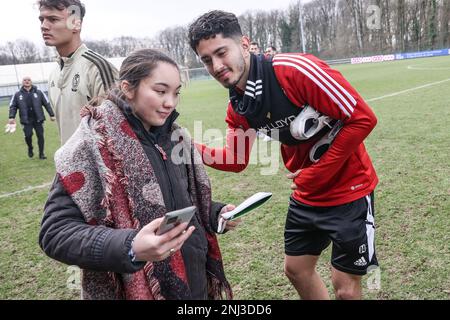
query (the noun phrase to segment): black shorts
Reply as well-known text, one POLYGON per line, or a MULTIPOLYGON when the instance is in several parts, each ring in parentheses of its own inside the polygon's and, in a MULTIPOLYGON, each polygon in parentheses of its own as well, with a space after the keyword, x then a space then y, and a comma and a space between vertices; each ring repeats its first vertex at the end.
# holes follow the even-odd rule
POLYGON ((366 275, 369 266, 378 266, 375 250, 374 237, 375 232, 374 215, 374 196, 372 192, 372 194, 347 204, 333 207, 313 207, 299 202, 291 197, 285 228, 285 253, 289 256, 311 255, 317 256, 333 242, 331 264, 339 271, 357 275, 366 275))

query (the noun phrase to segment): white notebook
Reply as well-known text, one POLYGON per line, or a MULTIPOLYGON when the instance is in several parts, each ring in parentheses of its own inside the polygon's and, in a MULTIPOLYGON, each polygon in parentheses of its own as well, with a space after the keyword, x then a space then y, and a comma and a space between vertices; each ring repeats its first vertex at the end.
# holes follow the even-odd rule
POLYGON ((228 220, 233 220, 238 218, 246 214, 256 208, 260 206, 270 199, 273 193, 265 192, 258 192, 245 200, 233 210, 223 214, 219 221, 218 229, 218 233, 222 233, 225 228, 226 222, 228 220))

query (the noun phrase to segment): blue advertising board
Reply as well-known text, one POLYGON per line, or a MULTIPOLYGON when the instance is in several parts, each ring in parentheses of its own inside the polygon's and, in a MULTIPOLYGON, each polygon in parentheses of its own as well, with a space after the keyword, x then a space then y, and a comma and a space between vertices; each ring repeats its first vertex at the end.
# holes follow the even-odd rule
POLYGON ((420 58, 441 56, 450 55, 450 49, 444 49, 440 50, 427 51, 408 53, 400 54, 396 54, 395 56, 396 60, 411 59, 420 58))

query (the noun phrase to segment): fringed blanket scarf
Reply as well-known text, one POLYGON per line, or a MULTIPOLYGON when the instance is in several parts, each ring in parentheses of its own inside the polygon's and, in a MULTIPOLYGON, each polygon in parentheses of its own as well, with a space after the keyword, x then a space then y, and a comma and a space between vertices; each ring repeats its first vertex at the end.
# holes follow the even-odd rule
MULTIPOLYGON (((85 107, 82 112, 82 120, 80 126, 71 138, 55 155, 57 173, 65 189, 80 209, 89 225, 101 225, 116 229, 139 229, 155 219, 163 216, 166 212, 162 194, 152 167, 137 137, 119 108, 108 99, 99 107, 85 107)), ((190 293, 183 259, 180 250, 162 262, 148 262, 143 269, 133 274, 118 274, 110 272, 95 272, 83 269, 82 278, 83 299, 190 299, 190 293)), ((208 242, 207 273, 209 299, 232 299, 231 289, 225 277, 218 243, 209 221, 211 205, 211 192, 210 183, 200 157, 190 139, 185 137, 182 142, 185 150, 189 150, 187 169, 192 202, 196 207, 199 220, 205 229, 208 242)), ((180 129, 175 123, 171 130, 180 129)))

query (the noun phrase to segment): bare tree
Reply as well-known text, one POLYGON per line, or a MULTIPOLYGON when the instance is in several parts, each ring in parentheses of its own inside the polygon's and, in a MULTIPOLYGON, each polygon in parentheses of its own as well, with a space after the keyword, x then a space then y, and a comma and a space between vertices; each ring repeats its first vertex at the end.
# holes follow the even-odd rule
POLYGON ((26 40, 18 40, 14 42, 8 42, 7 47, 12 57, 16 64, 33 63, 41 61, 40 53, 37 47, 33 42, 26 40))
MULTIPOLYGON (((313 0, 303 5, 305 45, 308 51, 320 57, 329 59, 362 55, 446 48, 450 45, 450 0, 313 0), (368 14, 367 9, 369 5, 376 5, 381 14, 377 28, 370 28, 367 24, 368 14)), ((261 11, 247 12, 238 17, 244 34, 264 48, 270 45, 280 48, 282 52, 299 52, 302 45, 300 37, 299 12, 299 3, 295 0, 286 10, 261 11)), ((187 36, 187 26, 179 26, 165 29, 152 39, 146 38, 120 37, 111 41, 99 40, 86 42, 89 48, 107 57, 125 56, 139 48, 158 48, 166 52, 182 65, 188 67, 200 67, 201 63, 189 46, 187 36)), ((19 40, 0 47, 0 64, 25 63, 53 60, 55 53, 53 49, 36 47, 33 43, 25 40, 19 40)))
POLYGON ((126 36, 128 37, 121 37, 113 39, 114 46, 113 47, 113 51, 107 56, 123 57, 127 56, 129 54, 139 48, 139 42, 137 38, 126 36))
POLYGON ((285 13, 279 24, 279 30, 281 46, 281 51, 284 52, 291 52, 292 50, 293 26, 289 23, 289 19, 285 13))
POLYGON ((0 65, 9 65, 14 63, 15 62, 11 53, 8 47, 6 46, 0 46, 0 65))
POLYGON ((273 10, 269 12, 257 11, 253 13, 247 12, 238 17, 244 35, 248 36, 250 40, 258 43, 260 47, 264 48, 270 45, 277 47, 281 45, 279 26, 283 19, 281 18, 282 14, 279 10, 273 10))
POLYGON ((240 23, 243 34, 247 35, 251 40, 251 41, 255 41, 254 37, 254 33, 253 21, 254 19, 252 14, 248 12, 246 13, 245 13, 238 18, 240 23))
POLYGON ((440 21, 441 31, 440 29, 441 41, 442 45, 444 48, 449 46, 450 44, 450 1, 448 0, 442 0, 441 4, 440 21))
POLYGON ((428 47, 431 49, 436 49, 436 44, 438 36, 437 32, 438 24, 437 17, 438 19, 438 13, 437 11, 438 7, 437 0, 429 0, 428 15, 427 19, 428 31, 428 47))
POLYGON ((170 28, 166 29, 160 33, 158 38, 160 47, 170 56, 176 61, 183 66, 187 66, 188 63, 191 63, 196 60, 191 51, 187 37, 188 32, 187 27, 183 26, 177 26, 179 27, 170 28))
MULTIPOLYGON (((288 9, 289 23, 291 31, 291 52, 299 52, 301 47, 302 47, 301 41, 300 26, 300 21, 299 23, 300 17, 300 9, 298 3, 296 3, 288 7, 288 9)), ((305 47, 308 47, 307 43, 305 47)))
POLYGON ((352 15, 352 19, 355 37, 356 37, 357 45, 358 45, 357 49, 360 54, 362 54, 364 49, 364 22, 363 9, 362 0, 347 0, 347 3, 351 10, 352 15))
POLYGON ((391 15, 390 0, 383 0, 379 2, 379 5, 381 9, 381 26, 383 31, 380 37, 380 45, 382 49, 387 48, 385 49, 390 50, 392 49, 393 41, 392 36, 393 38, 392 32, 391 15))
POLYGON ((112 53, 116 51, 113 47, 114 47, 113 42, 109 42, 105 40, 91 40, 89 41, 85 41, 85 43, 89 49, 90 49, 100 54, 105 57, 110 57, 112 53))
POLYGON ((268 34, 268 42, 269 46, 270 44, 278 48, 280 44, 278 30, 279 30, 278 26, 281 14, 278 10, 273 10, 267 13, 267 27, 266 31, 268 34))
POLYGON ((396 35, 395 40, 396 38, 396 49, 400 50, 401 51, 405 51, 406 47, 406 43, 405 39, 406 35, 406 7, 405 0, 397 0, 397 22, 396 26, 397 28, 396 35))

